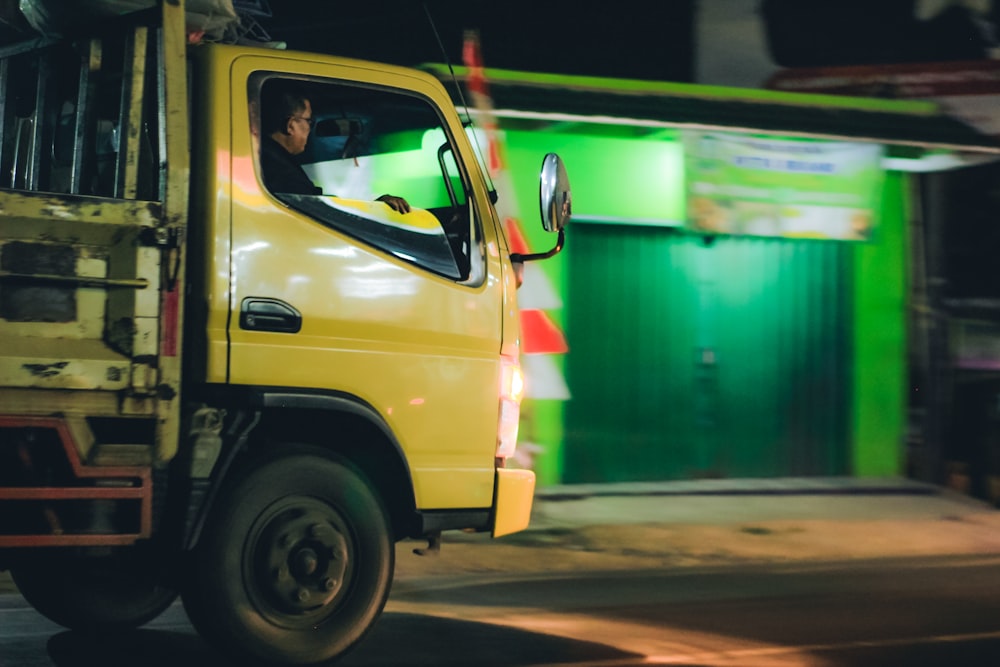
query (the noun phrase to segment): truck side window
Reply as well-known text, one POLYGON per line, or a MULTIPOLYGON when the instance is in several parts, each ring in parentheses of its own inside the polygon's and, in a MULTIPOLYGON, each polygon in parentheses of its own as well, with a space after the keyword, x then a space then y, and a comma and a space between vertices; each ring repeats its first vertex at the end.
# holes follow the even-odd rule
POLYGON ((260 181, 277 200, 327 226, 431 272, 471 285, 481 282, 484 271, 484 252, 477 213, 469 194, 468 179, 450 137, 434 107, 424 98, 403 92, 355 84, 310 80, 297 80, 261 74, 250 86, 251 101, 259 89, 259 134, 261 146, 259 168, 260 181), (378 199, 385 195, 402 198, 409 204, 410 212, 399 212, 378 199))

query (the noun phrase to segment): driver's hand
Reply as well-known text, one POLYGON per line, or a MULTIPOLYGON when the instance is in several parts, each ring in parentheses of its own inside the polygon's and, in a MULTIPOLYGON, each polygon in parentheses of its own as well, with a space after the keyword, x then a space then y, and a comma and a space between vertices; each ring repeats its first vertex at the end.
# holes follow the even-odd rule
POLYGON ((408 202, 404 198, 387 194, 385 194, 377 198, 377 200, 385 203, 398 213, 406 213, 410 212, 411 208, 408 202))

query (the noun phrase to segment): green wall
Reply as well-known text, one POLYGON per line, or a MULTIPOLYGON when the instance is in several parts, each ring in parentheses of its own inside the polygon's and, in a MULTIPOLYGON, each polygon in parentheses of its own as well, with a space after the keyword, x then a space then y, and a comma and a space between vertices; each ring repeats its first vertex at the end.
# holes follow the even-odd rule
MULTIPOLYGON (((683 224, 685 207, 680 143, 674 131, 573 124, 538 130, 510 124, 505 129, 507 165, 511 171, 521 228, 533 250, 550 248, 554 239, 538 223, 537 175, 544 153, 554 151, 564 157, 573 189, 575 222, 569 226, 564 253, 539 264, 563 297, 566 307, 547 312, 568 335, 570 351, 556 360, 577 387, 630 386, 627 368, 617 377, 579 377, 596 366, 593 355, 609 354, 605 369, 614 367, 611 358, 624 339, 589 340, 586 330, 568 330, 568 309, 608 286, 609 270, 622 287, 630 270, 668 271, 672 320, 666 326, 645 308, 619 312, 624 303, 590 304, 598 321, 616 321, 634 340, 652 340, 668 334, 676 340, 676 349, 658 352, 655 344, 645 354, 667 354, 673 376, 662 379, 662 400, 685 403, 695 421, 714 415, 719 426, 672 438, 688 442, 652 468, 639 456, 632 464, 640 473, 618 468, 621 480, 655 470, 660 479, 687 474, 730 474, 760 476, 795 474, 893 475, 901 473, 905 422, 906 352, 905 270, 906 242, 905 176, 888 174, 880 224, 871 243, 738 238, 720 239, 706 247, 698 237, 677 234, 669 227, 683 224), (714 345, 728 348, 716 365, 698 363, 699 351, 714 345), (741 399, 741 386, 756 382, 772 387, 741 399), (767 347, 776 332, 792 337, 775 352, 767 347), (642 258, 654 252, 666 253, 667 259, 642 258), (734 365, 734 353, 747 360, 734 365), (758 324, 781 321, 771 328, 758 324)), ((525 402, 521 439, 542 446, 533 463, 541 486, 583 480, 567 444, 578 437, 576 407, 558 400, 525 402)), ((629 405, 613 406, 628 417, 593 426, 584 437, 635 442, 657 437, 655 421, 669 420, 665 406, 629 405)), ((658 362, 648 359, 632 370, 639 373, 658 362)), ((613 451, 595 454, 598 459, 622 454, 613 451)), ((638 304, 661 297, 646 294, 638 304)))
POLYGON ((907 419, 906 261, 909 235, 907 226, 908 178, 903 174, 891 171, 887 176, 883 210, 877 236, 873 243, 857 245, 854 260, 854 380, 852 439, 852 472, 859 476, 895 476, 903 473, 907 419))

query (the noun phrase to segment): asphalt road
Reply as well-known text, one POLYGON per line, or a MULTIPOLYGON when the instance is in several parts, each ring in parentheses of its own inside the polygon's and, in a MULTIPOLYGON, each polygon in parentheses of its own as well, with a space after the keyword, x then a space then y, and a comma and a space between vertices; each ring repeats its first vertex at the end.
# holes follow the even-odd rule
MULTIPOLYGON (((505 662, 478 662, 487 656, 477 654, 473 664, 517 665, 558 664, 630 665, 635 664, 752 665, 998 665, 1000 656, 1000 557, 950 557, 675 570, 598 572, 521 582, 470 583, 438 590, 406 587, 395 595, 396 609, 447 615, 457 622, 514 628, 524 633, 513 645, 522 647, 505 662), (543 653, 552 639, 573 640, 553 656, 543 653)), ((350 665, 384 664, 361 652, 350 665)), ((459 659, 440 662, 416 660, 400 664, 462 665, 459 659)))
MULTIPOLYGON (((531 666, 620 667, 661 664, 695 666, 849 666, 870 667, 939 665, 971 667, 1000 665, 1000 511, 947 493, 819 494, 802 495, 666 496, 592 495, 540 503, 531 530, 494 541, 482 535, 449 534, 438 556, 421 558, 410 553, 419 543, 401 543, 397 550, 397 575, 386 612, 362 645, 340 663, 345 667, 527 667, 531 666)), ((106 639, 68 632, 37 616, 0 576, 0 667, 236 667, 234 662, 212 652, 192 630, 179 604, 139 631, 106 639)))
MULTIPOLYGON (((867 667, 942 665, 989 666, 1000 664, 1000 556, 948 557, 727 567, 594 571, 510 576, 458 574, 452 576, 404 577, 397 582, 385 614, 365 642, 339 664, 345 667, 485 666, 522 667, 543 665, 624 667, 655 664, 699 666, 845 665, 867 667)), ((235 663, 215 654, 195 635, 178 605, 142 630, 110 639, 63 631, 40 618, 14 595, 0 596, 0 664, 4 667, 133 667, 235 667, 235 663)))

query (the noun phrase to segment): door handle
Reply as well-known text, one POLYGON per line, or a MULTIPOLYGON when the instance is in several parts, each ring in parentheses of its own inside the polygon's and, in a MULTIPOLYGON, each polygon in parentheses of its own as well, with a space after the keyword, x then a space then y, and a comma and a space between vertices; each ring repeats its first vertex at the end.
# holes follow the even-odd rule
POLYGON ((296 333, 301 329, 302 321, 301 313, 291 305, 281 300, 264 297, 247 297, 242 300, 240 315, 240 328, 247 330, 289 333, 296 333))

